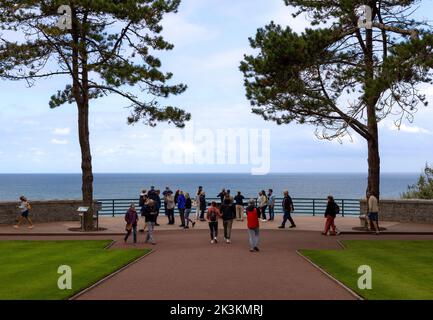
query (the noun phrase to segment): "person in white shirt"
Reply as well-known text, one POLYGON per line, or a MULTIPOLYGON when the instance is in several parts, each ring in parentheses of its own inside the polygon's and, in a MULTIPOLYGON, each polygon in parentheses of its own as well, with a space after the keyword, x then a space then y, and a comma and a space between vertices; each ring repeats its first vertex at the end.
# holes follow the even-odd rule
POLYGON ((18 207, 19 208, 21 212, 21 216, 20 216, 17 224, 13 226, 15 227, 14 228, 18 229, 22 223, 26 221, 29 223, 29 227, 27 228, 31 229, 34 227, 33 223, 29 216, 29 212, 31 208, 30 204, 27 199, 23 196, 21 196, 20 199, 20 203, 18 207))

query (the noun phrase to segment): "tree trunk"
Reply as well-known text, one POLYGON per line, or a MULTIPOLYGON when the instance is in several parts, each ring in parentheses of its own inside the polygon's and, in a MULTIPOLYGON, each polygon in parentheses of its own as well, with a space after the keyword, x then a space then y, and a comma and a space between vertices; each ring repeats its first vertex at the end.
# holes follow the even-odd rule
POLYGON ((380 195, 380 165, 379 146, 378 141, 376 136, 376 139, 369 139, 368 142, 368 181, 367 194, 374 195, 378 200, 380 195))
POLYGON ((88 116, 89 112, 89 106, 87 102, 83 104, 78 104, 78 121, 79 139, 81 151, 82 160, 81 164, 82 172, 82 192, 83 204, 89 207, 89 212, 84 215, 84 226, 85 230, 91 230, 93 227, 93 183, 92 160, 90 147, 89 134, 89 120, 88 116))

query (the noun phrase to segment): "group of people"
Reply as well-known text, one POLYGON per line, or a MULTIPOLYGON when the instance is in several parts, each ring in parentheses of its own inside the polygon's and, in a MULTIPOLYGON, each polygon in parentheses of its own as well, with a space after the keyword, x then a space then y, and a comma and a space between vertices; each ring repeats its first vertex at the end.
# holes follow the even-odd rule
MULTIPOLYGON (((194 227, 197 221, 208 221, 211 243, 217 243, 219 220, 223 221, 224 240, 227 244, 231 243, 233 220, 244 221, 244 212, 247 219, 247 226, 251 251, 259 251, 259 222, 273 221, 276 199, 272 189, 267 192, 263 190, 259 192, 257 199, 251 199, 245 204, 245 198, 239 190, 234 197, 229 189, 223 189, 217 196, 220 200, 220 204, 213 200, 207 208, 206 195, 202 186, 198 187, 193 200, 190 194, 181 190, 172 191, 168 186, 162 193, 153 186, 148 190, 142 190, 139 199, 140 214, 145 218, 145 226, 143 230, 147 229, 146 241, 155 244, 154 235, 154 227, 159 226, 158 217, 162 208, 167 217, 169 225, 175 225, 174 211, 177 205, 181 222, 180 227, 188 230, 190 225, 194 227), (191 212, 195 207, 195 219, 191 219, 191 212), (269 212, 268 218, 266 214, 267 208, 269 212)), ((335 218, 340 209, 333 197, 329 195, 325 215, 325 227, 322 235, 336 235, 340 233, 335 225, 335 218)), ((297 228, 291 213, 295 210, 293 201, 286 189, 283 193, 283 199, 281 204, 283 211, 283 219, 281 224, 278 228, 282 229, 286 227, 286 222, 290 223, 289 228, 297 228)), ((125 243, 133 233, 133 241, 137 242, 138 213, 133 203, 125 214, 126 228, 125 243)))

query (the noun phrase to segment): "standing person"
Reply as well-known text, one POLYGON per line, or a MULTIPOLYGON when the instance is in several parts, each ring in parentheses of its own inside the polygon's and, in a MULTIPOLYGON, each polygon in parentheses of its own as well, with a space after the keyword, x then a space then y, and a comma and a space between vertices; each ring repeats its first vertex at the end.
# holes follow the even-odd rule
POLYGON ((147 233, 145 243, 149 242, 153 245, 157 244, 156 243, 153 236, 156 217, 156 206, 155 201, 151 199, 147 199, 145 205, 146 208, 145 213, 145 221, 147 229, 147 233))
POLYGON ((185 209, 186 199, 184 195, 182 190, 180 190, 178 196, 177 201, 178 209, 181 221, 181 223, 180 227, 185 227, 185 209))
POLYGON ((243 221, 243 205, 244 205, 243 201, 245 198, 241 193, 239 190, 234 198, 235 204, 236 204, 235 208, 236 212, 236 217, 237 221, 243 221))
POLYGON ((168 225, 171 225, 175 224, 174 211, 175 205, 174 196, 172 192, 168 192, 165 197, 166 207, 167 209, 168 225))
POLYGON ((156 195, 157 197, 156 191, 154 186, 151 186, 150 189, 147 194, 148 194, 148 198, 153 200, 156 201, 156 195))
POLYGON ((231 204, 233 204, 234 200, 230 193, 230 191, 231 190, 227 189, 225 198, 228 198, 229 199, 231 204))
POLYGON ((199 198, 200 208, 200 221, 206 221, 204 217, 204 216, 206 209, 207 206, 206 201, 206 196, 204 191, 202 191, 199 198))
POLYGON ((137 243, 137 226, 139 218, 134 204, 131 204, 129 209, 127 211, 124 218, 125 218, 126 225, 125 229, 127 233, 126 234, 124 238, 124 242, 126 243, 128 239, 131 234, 132 231, 133 235, 133 240, 134 244, 137 243))
POLYGON ((324 235, 328 235, 328 232, 330 232, 330 235, 336 235, 336 229, 334 221, 336 216, 339 212, 339 207, 336 203, 333 197, 331 195, 327 197, 327 206, 324 215, 326 219, 324 232, 321 233, 324 235), (332 231, 329 230, 332 229, 332 231))
POLYGON ((160 190, 158 190, 160 189, 156 190, 155 203, 156 201, 156 210, 157 212, 155 222, 155 226, 159 226, 159 224, 157 222, 158 217, 160 212, 161 204, 160 190))
POLYGON ((144 189, 143 189, 140 194, 139 199, 138 203, 139 202, 140 211, 141 213, 141 209, 144 205, 144 197, 147 193, 148 192, 144 189))
POLYGON ((256 207, 255 206, 255 201, 254 199, 250 199, 248 205, 247 210, 246 208, 247 223, 249 238, 250 252, 259 251, 259 213, 256 207))
POLYGON ((225 197, 222 207, 221 205, 221 212, 223 221, 224 233, 224 239, 228 244, 231 243, 231 234, 233 222, 233 220, 236 216, 235 211, 235 205, 230 202, 230 198, 226 195, 226 199, 225 197))
POLYGON ((289 190, 285 190, 283 193, 284 197, 282 202, 283 214, 283 219, 282 224, 278 227, 281 229, 285 228, 285 225, 287 221, 288 220, 291 224, 290 228, 294 228, 297 226, 296 225, 291 215, 291 214, 294 210, 294 206, 293 201, 289 194, 289 190))
POLYGON ((378 200, 373 194, 369 193, 368 194, 368 217, 369 221, 368 226, 369 231, 371 231, 371 223, 375 229, 376 236, 377 235, 379 235, 380 231, 378 224, 379 205, 379 201, 378 200))
POLYGON ((209 225, 211 241, 212 244, 217 243, 218 227, 218 218, 222 216, 220 211, 217 207, 217 203, 214 201, 212 201, 211 206, 208 210, 207 213, 207 218, 209 225))
POLYGON ((31 206, 29 202, 25 196, 21 196, 20 199, 20 203, 18 206, 21 212, 21 216, 19 217, 18 222, 14 227, 14 228, 18 229, 23 222, 25 221, 29 224, 28 228, 33 230, 34 226, 33 223, 29 216, 29 211, 31 210, 31 206))
POLYGON ((165 198, 168 193, 172 193, 172 192, 168 186, 167 186, 163 192, 162 194, 164 199, 164 213, 167 217, 168 216, 167 211, 167 205, 165 199, 165 198))
POLYGON ((178 199, 180 191, 181 190, 176 190, 174 197, 175 204, 178 204, 178 199))
POLYGON ((259 202, 259 210, 261 218, 261 221, 266 222, 266 211, 268 200, 266 194, 264 190, 262 190, 259 194, 258 200, 259 202))
POLYGON ((189 217, 192 209, 192 201, 190 197, 189 193, 185 193, 185 200, 186 198, 185 205, 185 220, 186 224, 184 228, 187 229, 189 228, 189 222, 191 222, 193 229, 194 227, 196 222, 192 221, 189 217))
POLYGON ((195 201, 194 199, 196 214, 196 220, 198 220, 200 215, 200 196, 203 188, 201 187, 203 186, 199 186, 197 191, 196 194, 195 201))
POLYGON ((226 191, 224 187, 221 192, 216 196, 219 198, 220 198, 220 203, 223 204, 225 195, 226 195, 226 191))
POLYGON ((268 204, 269 210, 269 217, 268 221, 273 221, 274 219, 274 215, 275 201, 275 197, 272 189, 269 189, 268 192, 268 200, 269 206, 268 204))

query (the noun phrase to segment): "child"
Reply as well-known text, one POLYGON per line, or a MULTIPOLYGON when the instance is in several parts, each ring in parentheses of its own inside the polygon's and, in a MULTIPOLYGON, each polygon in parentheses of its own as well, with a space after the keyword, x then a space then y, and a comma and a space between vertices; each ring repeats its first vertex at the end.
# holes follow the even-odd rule
POLYGON ((139 221, 138 215, 135 209, 135 205, 131 204, 130 208, 127 211, 125 215, 126 227, 126 232, 127 232, 124 238, 124 242, 126 243, 132 231, 133 235, 133 242, 137 244, 137 229, 138 219, 139 221))
POLYGON ((248 232, 249 236, 250 252, 259 251, 258 244, 259 246, 259 213, 256 207, 255 206, 255 200, 250 198, 249 203, 249 204, 246 211, 247 221, 248 232))
POLYGON ((207 213, 207 219, 209 223, 210 234, 211 238, 211 243, 217 243, 218 225, 218 217, 222 217, 222 215, 217 207, 216 201, 212 201, 211 206, 208 210, 207 213))
POLYGON ((29 224, 29 229, 33 229, 34 226, 31 219, 29 217, 29 210, 31 210, 31 206, 27 199, 23 196, 21 196, 20 199, 20 204, 18 207, 21 211, 21 215, 19 218, 17 225, 14 225, 14 228, 18 229, 22 222, 23 222, 26 220, 29 224))

